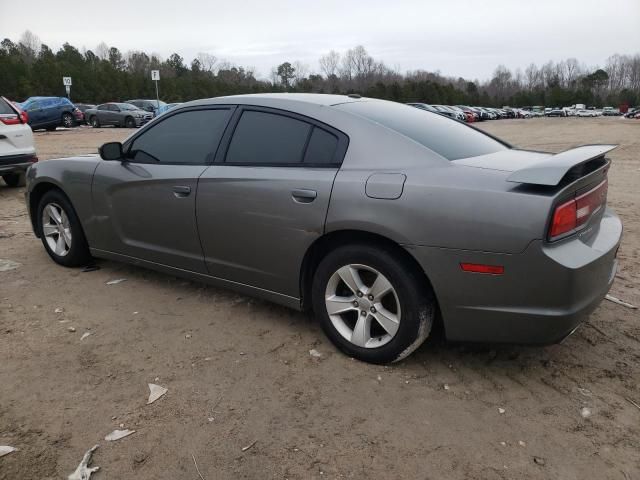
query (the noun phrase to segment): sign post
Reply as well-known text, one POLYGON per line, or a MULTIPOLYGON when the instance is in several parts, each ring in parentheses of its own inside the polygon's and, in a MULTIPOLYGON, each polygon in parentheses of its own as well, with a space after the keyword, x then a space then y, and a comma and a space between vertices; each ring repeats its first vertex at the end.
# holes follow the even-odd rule
POLYGON ((63 77, 63 84, 65 87, 66 92, 68 97, 71 101, 70 92, 72 84, 72 78, 70 77, 63 77))
POLYGON ((160 79, 160 74, 159 70, 151 70, 151 78, 154 82, 155 80, 156 94, 157 103, 156 116, 159 112, 159 99, 158 86, 158 82, 160 79))

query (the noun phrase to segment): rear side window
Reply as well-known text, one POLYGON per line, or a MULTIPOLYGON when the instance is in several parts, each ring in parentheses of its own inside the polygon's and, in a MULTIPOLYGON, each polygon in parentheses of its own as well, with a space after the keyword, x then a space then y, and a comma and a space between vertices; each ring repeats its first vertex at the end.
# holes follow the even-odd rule
POLYGON ((449 160, 454 160, 488 154, 508 149, 504 144, 481 132, 464 124, 434 113, 397 103, 385 101, 360 101, 334 106, 337 108, 360 116, 389 128, 421 144, 449 160))
POLYGON ((318 127, 314 127, 312 132, 304 159, 304 163, 309 164, 326 164, 337 163, 336 158, 336 152, 338 144, 338 138, 334 135, 318 127))
POLYGON ((15 115, 16 113, 10 105, 2 98, 0 98, 0 115, 10 114, 14 114, 15 115))
POLYGON ((244 164, 268 164, 272 165, 297 164, 302 162, 304 151, 312 126, 308 123, 286 116, 258 111, 245 110, 242 115, 236 127, 226 155, 225 163, 244 164))
POLYGON ((206 164, 208 155, 216 150, 226 126, 230 115, 230 109, 211 109, 182 112, 168 117, 142 133, 139 137, 135 138, 129 150, 128 156, 133 162, 171 164, 206 164))

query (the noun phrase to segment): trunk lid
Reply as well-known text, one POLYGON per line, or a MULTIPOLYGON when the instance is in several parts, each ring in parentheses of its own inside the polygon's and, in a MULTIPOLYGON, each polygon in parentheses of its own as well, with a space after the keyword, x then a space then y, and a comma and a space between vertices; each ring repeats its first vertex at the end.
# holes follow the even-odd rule
POLYGON ((552 187, 578 179, 605 165, 606 161, 604 155, 617 147, 617 145, 586 145, 555 154, 514 149, 453 161, 457 164, 471 167, 511 172, 511 174, 505 179, 509 182, 552 187))

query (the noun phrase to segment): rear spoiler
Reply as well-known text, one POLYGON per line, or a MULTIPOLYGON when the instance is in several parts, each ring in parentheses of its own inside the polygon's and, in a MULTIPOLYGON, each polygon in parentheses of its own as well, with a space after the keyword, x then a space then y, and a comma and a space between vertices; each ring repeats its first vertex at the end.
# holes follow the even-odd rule
POLYGON ((549 159, 528 167, 513 172, 506 180, 511 182, 551 186, 557 186, 570 169, 578 165, 582 164, 599 157, 616 148, 619 145, 586 145, 575 148, 553 155, 549 159))

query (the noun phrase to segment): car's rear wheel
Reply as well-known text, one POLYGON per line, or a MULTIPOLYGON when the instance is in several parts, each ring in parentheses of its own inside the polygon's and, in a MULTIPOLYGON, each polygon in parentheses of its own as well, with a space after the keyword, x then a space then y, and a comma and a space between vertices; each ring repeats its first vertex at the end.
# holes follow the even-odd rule
POLYGON ((87 243, 79 220, 71 204, 65 195, 58 190, 52 190, 44 194, 39 203, 37 212, 38 226, 38 233, 47 252, 56 263, 69 267, 74 267, 85 265, 91 258, 87 243))
POLYGON ((98 116, 93 116, 91 117, 90 118, 90 123, 93 128, 98 128, 100 127, 100 123, 97 117, 98 116))
POLYGON ((2 176, 5 183, 10 187, 20 187, 25 186, 26 182, 26 178, 24 173, 10 173, 2 176))
POLYGON ((64 113, 62 116, 62 123, 63 127, 67 128, 71 128, 74 126, 74 122, 73 117, 70 113, 64 113))
POLYGON ((328 337, 340 350, 353 357, 368 362, 382 364, 402 360, 423 343, 430 333, 436 310, 435 299, 425 279, 399 255, 386 248, 362 244, 341 247, 329 253, 320 263, 315 273, 312 288, 312 299, 314 311, 328 337))
POLYGON ((128 128, 135 128, 135 120, 131 117, 127 117, 125 120, 125 127, 128 128))

